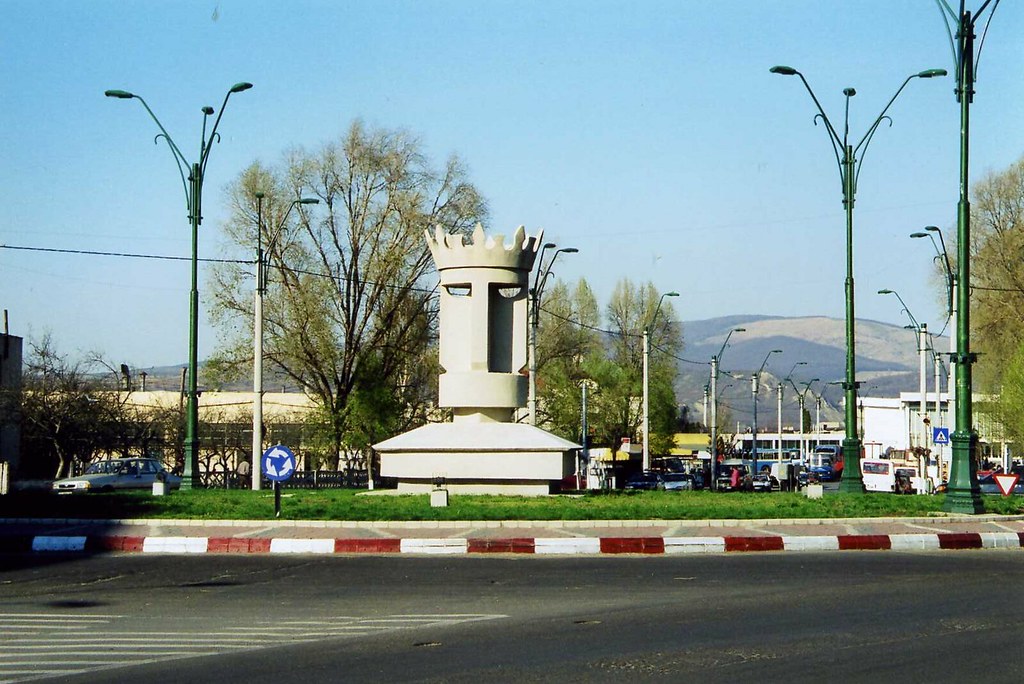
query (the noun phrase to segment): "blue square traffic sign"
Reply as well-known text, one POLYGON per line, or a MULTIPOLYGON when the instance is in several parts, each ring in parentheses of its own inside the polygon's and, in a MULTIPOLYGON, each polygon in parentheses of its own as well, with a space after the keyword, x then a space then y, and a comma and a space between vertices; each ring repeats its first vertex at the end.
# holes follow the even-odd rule
POLYGON ((947 445, 950 443, 949 428, 947 427, 933 427, 933 443, 936 445, 947 445))

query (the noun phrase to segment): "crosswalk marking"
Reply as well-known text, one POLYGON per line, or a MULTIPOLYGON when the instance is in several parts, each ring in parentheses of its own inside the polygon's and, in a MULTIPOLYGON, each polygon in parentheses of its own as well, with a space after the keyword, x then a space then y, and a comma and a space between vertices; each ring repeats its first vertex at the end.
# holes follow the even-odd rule
MULTIPOLYGON (((149 663, 246 651, 334 638, 354 638, 398 630, 498 619, 507 616, 486 614, 417 614, 374 617, 336 616, 317 620, 299 619, 259 620, 242 624, 227 624, 215 619, 180 618, 188 627, 157 630, 140 629, 148 618, 133 618, 130 627, 123 615, 0 613, 0 684, 28 681, 46 677, 61 677, 149 663)), ((152 617, 153 626, 166 624, 166 618, 152 617)))

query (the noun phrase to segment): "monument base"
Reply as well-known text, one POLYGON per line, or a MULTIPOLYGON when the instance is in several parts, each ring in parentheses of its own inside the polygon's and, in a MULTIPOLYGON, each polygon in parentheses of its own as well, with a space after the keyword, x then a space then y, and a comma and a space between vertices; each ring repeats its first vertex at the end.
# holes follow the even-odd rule
POLYGON ((429 493, 441 480, 445 489, 454 494, 491 494, 533 496, 548 495, 567 476, 575 471, 575 453, 579 446, 533 426, 514 423, 463 422, 426 425, 373 446, 380 454, 380 475, 397 479, 399 493, 429 493))

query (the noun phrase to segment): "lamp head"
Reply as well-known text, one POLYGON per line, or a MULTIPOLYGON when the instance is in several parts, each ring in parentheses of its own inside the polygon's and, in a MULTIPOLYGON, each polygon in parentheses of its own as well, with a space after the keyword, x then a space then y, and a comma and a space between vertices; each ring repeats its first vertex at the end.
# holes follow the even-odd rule
POLYGON ((132 93, 122 90, 113 89, 105 91, 105 96, 110 97, 122 99, 130 99, 134 97, 132 93))
POLYGON ((739 327, 733 329, 733 332, 746 332, 746 329, 741 327, 739 327))
POLYGON ((769 69, 770 73, 788 76, 795 75, 799 73, 794 69, 788 66, 778 65, 769 69))
POLYGON ((856 91, 853 87, 848 87, 843 90, 843 94, 847 97, 851 97, 856 95, 856 91))
POLYGON ((783 353, 783 350, 779 349, 775 349, 770 352, 771 353, 783 353))
POLYGON ((925 226, 925 230, 931 232, 940 232, 940 229, 936 226, 930 226, 925 226))
POLYGON ((880 289, 882 290, 878 290, 878 294, 884 295, 888 294, 892 294, 895 292, 889 289, 880 289))
POLYGON ((571 248, 564 248, 560 250, 561 252, 566 253, 578 253, 580 249, 573 247, 569 247, 571 248))
POLYGON ((930 78, 944 76, 948 75, 946 69, 929 69, 918 73, 916 76, 920 78, 930 78))
POLYGON ((664 293, 664 296, 671 297, 676 297, 680 296, 678 292, 674 291, 664 293))
POLYGON ((262 192, 257 192, 253 195, 258 199, 263 199, 265 196, 266 195, 262 192))
POLYGON ((557 246, 555 243, 549 242, 550 243, 545 243, 542 248, 545 249, 555 248, 557 246))
POLYGON ((240 82, 231 87, 229 93, 238 93, 252 88, 253 84, 246 82, 240 82))
POLYGON ((928 233, 924 232, 916 232, 911 234, 910 235, 911 238, 922 238, 929 237, 928 233))
POLYGON ((210 106, 204 106, 201 111, 204 115, 209 116, 214 114, 214 108, 210 106))
POLYGON ((303 198, 297 201, 299 204, 310 205, 319 204, 320 200, 317 198, 303 198))

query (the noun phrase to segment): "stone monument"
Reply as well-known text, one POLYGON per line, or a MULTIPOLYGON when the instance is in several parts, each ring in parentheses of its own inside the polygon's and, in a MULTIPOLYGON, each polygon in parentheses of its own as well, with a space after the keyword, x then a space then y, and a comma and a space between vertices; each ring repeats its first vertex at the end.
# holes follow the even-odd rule
POLYGON ((380 456, 380 475, 397 479, 399 492, 426 493, 442 482, 453 493, 542 495, 550 493, 574 469, 574 453, 580 446, 531 425, 513 422, 515 410, 526 406, 528 385, 527 352, 528 281, 543 234, 528 238, 522 225, 517 229, 509 246, 502 235, 487 236, 479 223, 468 245, 461 234, 446 233, 441 227, 425 235, 440 276, 439 406, 453 409, 453 422, 429 424, 374 445, 380 456))

